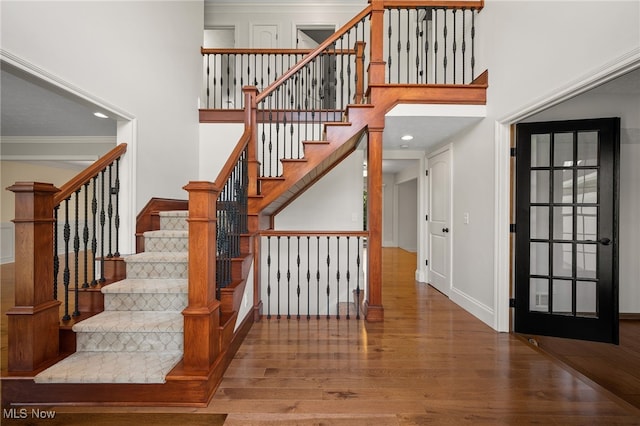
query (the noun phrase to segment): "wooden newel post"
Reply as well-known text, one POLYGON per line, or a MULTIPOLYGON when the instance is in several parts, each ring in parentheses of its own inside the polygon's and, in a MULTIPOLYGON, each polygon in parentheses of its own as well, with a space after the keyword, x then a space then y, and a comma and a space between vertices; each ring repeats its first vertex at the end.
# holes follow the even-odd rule
POLYGON ((372 7, 370 33, 370 47, 369 51, 371 55, 368 72, 369 72, 369 85, 385 83, 385 67, 386 63, 383 58, 384 46, 384 36, 385 32, 384 25, 384 4, 383 0, 370 0, 372 7))
POLYGON ((257 184, 258 180, 260 163, 257 159, 257 137, 256 98, 259 90, 254 86, 247 86, 243 88, 245 111, 245 129, 251 129, 251 138, 248 144, 249 185, 248 190, 248 196, 254 196, 259 194, 259 192, 257 184))
POLYGON ((356 85, 354 99, 354 104, 359 104, 363 102, 364 94, 364 85, 365 81, 364 74, 364 56, 366 44, 364 41, 358 41, 355 48, 356 52, 356 85))
POLYGON ((15 289, 15 306, 8 311, 8 371, 32 371, 58 357, 59 353, 59 301, 53 299, 53 257, 54 195, 60 190, 50 183, 26 182, 17 182, 7 189, 15 194, 15 289))
POLYGON ((208 371, 215 361, 220 352, 219 340, 219 302, 216 297, 216 202, 220 190, 212 182, 191 182, 183 188, 189 193, 189 208, 188 225, 189 229, 188 284, 189 291, 187 308, 183 311, 184 321, 184 366, 186 370, 202 372, 208 371))
POLYGON ((382 302, 382 212, 382 182, 383 124, 379 127, 369 127, 368 139, 367 178, 367 196, 368 206, 367 210, 369 238, 367 243, 368 257, 368 298, 366 302, 366 320, 371 322, 384 321, 384 312, 382 302))

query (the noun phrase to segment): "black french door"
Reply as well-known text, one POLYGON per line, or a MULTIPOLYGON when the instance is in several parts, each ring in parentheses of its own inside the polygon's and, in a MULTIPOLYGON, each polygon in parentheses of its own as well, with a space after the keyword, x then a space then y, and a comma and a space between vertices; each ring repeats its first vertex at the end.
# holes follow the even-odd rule
POLYGON ((618 222, 619 118, 610 118, 521 124, 517 126, 516 174, 515 315, 515 332, 544 335, 614 343, 618 344, 618 258, 617 254, 618 222))

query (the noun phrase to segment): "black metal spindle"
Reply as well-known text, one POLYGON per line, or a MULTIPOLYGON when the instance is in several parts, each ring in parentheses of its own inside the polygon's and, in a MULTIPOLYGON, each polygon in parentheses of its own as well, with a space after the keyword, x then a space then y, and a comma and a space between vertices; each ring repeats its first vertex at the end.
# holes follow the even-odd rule
POLYGON ((287 274, 286 272, 287 280, 287 319, 291 319, 290 310, 290 299, 291 291, 290 287, 291 283, 291 273, 290 264, 291 256, 290 241, 291 237, 287 235, 287 274))
POLYGON ((271 261, 271 237, 267 235, 267 319, 271 319, 271 261))
POLYGON ((434 41, 433 45, 434 55, 434 84, 438 83, 437 79, 438 61, 438 9, 433 9, 434 29, 434 41))
POLYGON ((88 252, 89 232, 88 221, 89 223, 88 205, 89 181, 87 181, 84 186, 84 215, 83 238, 83 248, 84 272, 82 288, 89 288, 88 275, 89 264, 88 261, 88 252))
POLYGON ((456 13, 457 9, 453 9, 452 13, 453 19, 453 35, 452 46, 453 68, 453 77, 452 81, 454 85, 456 82, 456 60, 457 44, 456 19, 456 13))
POLYGON ((211 97, 210 90, 210 54, 206 54, 206 105, 208 110, 210 107, 210 95, 211 97))
POLYGON ((316 238, 316 251, 317 255, 316 264, 316 293, 317 291, 316 299, 316 303, 317 319, 320 319, 320 307, 319 303, 320 299, 320 280, 321 276, 320 271, 320 238, 318 235, 316 238))
POLYGON ((96 175, 93 179, 93 185, 91 210, 92 214, 92 233, 91 246, 92 250, 93 274, 93 278, 91 284, 92 286, 96 286, 98 282, 96 272, 95 263, 97 252, 97 207, 97 182, 98 176, 96 175))
POLYGON ((57 301, 58 295, 58 278, 60 262, 59 258, 58 249, 58 223, 59 205, 54 207, 54 221, 53 236, 54 240, 53 245, 53 299, 57 301))
POLYGON ((402 42, 401 38, 402 38, 400 29, 402 28, 401 25, 401 9, 399 8, 397 9, 398 13, 398 24, 397 26, 398 30, 397 53, 397 71, 396 82, 400 84, 401 66, 401 62, 400 57, 401 59, 402 42))
POLYGON ((443 57, 443 72, 444 82, 446 85, 447 81, 447 35, 448 31, 447 22, 447 10, 445 7, 444 12, 444 19, 443 38, 444 42, 443 57))
POLYGON ((471 80, 472 82, 475 77, 474 67, 475 65, 475 50, 474 46, 475 34, 475 14, 476 10, 472 8, 472 17, 471 38, 471 80))
POLYGON ((391 83, 392 56, 391 52, 392 50, 392 35, 393 31, 392 26, 392 9, 389 9, 389 15, 387 32, 388 40, 388 47, 389 51, 388 52, 387 65, 388 69, 387 74, 387 83, 391 83))
POLYGON ((422 51, 420 48, 420 39, 421 35, 420 26, 420 14, 418 9, 416 9, 416 15, 415 32, 416 40, 415 38, 416 54, 416 59, 415 57, 416 65, 416 83, 420 83, 420 79, 421 75, 420 71, 421 59, 420 55, 422 51))
POLYGON ((465 62, 466 42, 466 9, 462 8, 462 41, 461 45, 462 65, 462 84, 466 84, 465 76, 466 60, 465 62))
POLYGON ((108 165, 108 205, 107 209, 108 225, 108 251, 107 258, 113 258, 112 245, 112 232, 113 228, 112 224, 113 220, 113 202, 112 198, 113 194, 112 187, 112 168, 113 164, 108 165))
POLYGON ((64 202, 65 219, 64 226, 64 232, 63 236, 64 242, 64 265, 63 274, 64 296, 64 314, 62 319, 66 321, 70 319, 69 310, 69 292, 70 278, 69 255, 70 226, 69 223, 69 197, 64 202))
POLYGON ((307 320, 311 319, 310 318, 310 296, 311 292, 310 283, 311 278, 310 267, 311 262, 310 251, 310 236, 307 236, 307 272, 306 276, 307 282, 307 320))
POLYGON ((410 58, 411 45, 410 40, 410 10, 406 10, 406 29, 407 33, 406 52, 406 65, 407 79, 406 83, 410 83, 410 68, 409 64, 411 63, 410 58))
POLYGON ((217 71, 217 61, 218 55, 214 55, 214 59, 213 68, 214 69, 213 76, 213 106, 211 107, 215 108, 216 106, 215 99, 216 101, 217 93, 217 77, 216 79, 217 71))
POLYGON ((336 284, 337 288, 336 295, 337 296, 336 305, 337 309, 336 318, 340 320, 340 314, 339 310, 340 302, 340 235, 336 239, 337 254, 336 255, 336 284))
POLYGON ((300 280, 300 265, 301 261, 300 252, 300 236, 297 236, 297 256, 296 260, 297 268, 297 308, 298 306, 297 313, 297 318, 299 321, 300 317, 300 307, 301 303, 300 298, 301 291, 300 280))
POLYGON ((280 291, 281 289, 280 284, 281 280, 280 259, 280 252, 281 254, 280 247, 280 242, 281 238, 279 235, 277 238, 277 272, 276 276, 277 284, 277 319, 281 319, 280 298, 280 291))
POLYGON ((330 317, 330 265, 331 261, 330 256, 330 246, 329 248, 330 238, 326 236, 327 246, 327 256, 326 260, 327 268, 327 283, 326 287, 327 303, 327 312, 326 316, 328 320, 330 317))
POLYGON ((347 289, 347 307, 346 318, 350 320, 350 308, 349 310, 350 305, 349 298, 350 294, 349 289, 350 291, 350 280, 351 276, 350 267, 351 267, 350 260, 350 236, 346 236, 347 246, 347 257, 346 261, 347 269, 346 273, 347 289))
POLYGON ((74 253, 74 306, 75 308, 72 315, 75 316, 80 316, 79 307, 79 277, 80 273, 79 268, 79 255, 80 247, 79 224, 79 198, 80 188, 75 193, 74 220, 75 218, 74 229, 74 241, 73 245, 74 253))
POLYGON ((100 220, 100 252, 101 250, 100 259, 100 278, 99 282, 103 283, 106 281, 104 273, 105 259, 105 168, 101 172, 101 197, 100 220))
POLYGON ((115 181, 115 185, 113 189, 115 200, 115 217, 114 222, 115 230, 115 248, 114 257, 120 257, 119 246, 119 233, 120 223, 119 204, 120 182, 120 169, 119 171, 120 163, 120 158, 117 158, 115 163, 116 171, 115 181))

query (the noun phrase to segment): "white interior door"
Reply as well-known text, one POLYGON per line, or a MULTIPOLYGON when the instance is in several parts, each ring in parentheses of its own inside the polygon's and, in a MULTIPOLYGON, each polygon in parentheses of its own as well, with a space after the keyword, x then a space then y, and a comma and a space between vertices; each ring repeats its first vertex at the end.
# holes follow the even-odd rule
POLYGON ((428 182, 428 245, 428 277, 429 283, 445 295, 449 296, 451 284, 450 267, 450 221, 451 199, 451 160, 450 149, 446 150, 428 158, 429 177, 428 182))
POLYGON ((252 48, 264 48, 273 49, 278 48, 278 26, 274 24, 252 24, 252 48))

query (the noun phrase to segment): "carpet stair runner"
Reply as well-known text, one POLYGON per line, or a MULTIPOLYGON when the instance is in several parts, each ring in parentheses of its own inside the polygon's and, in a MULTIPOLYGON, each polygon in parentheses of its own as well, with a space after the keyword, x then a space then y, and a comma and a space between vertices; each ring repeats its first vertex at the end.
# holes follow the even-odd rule
POLYGON ((75 353, 37 375, 35 383, 164 383, 167 374, 183 357, 183 318, 182 311, 187 305, 188 231, 186 219, 188 211, 171 212, 161 212, 160 217, 161 230, 145 232, 145 252, 125 257, 127 279, 103 287, 105 311, 78 323, 73 326, 77 341, 75 353))

